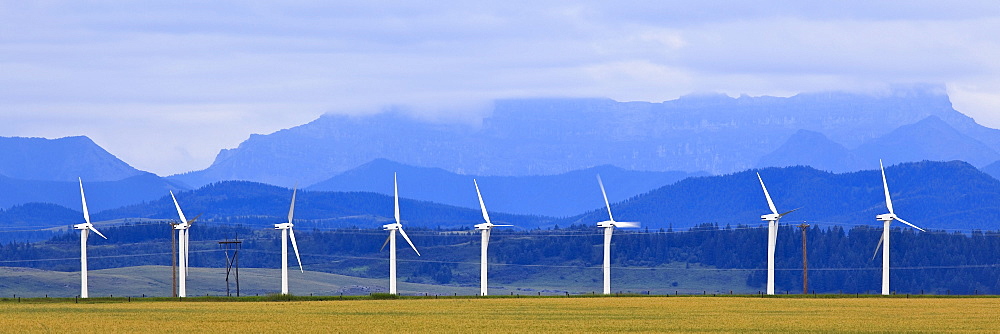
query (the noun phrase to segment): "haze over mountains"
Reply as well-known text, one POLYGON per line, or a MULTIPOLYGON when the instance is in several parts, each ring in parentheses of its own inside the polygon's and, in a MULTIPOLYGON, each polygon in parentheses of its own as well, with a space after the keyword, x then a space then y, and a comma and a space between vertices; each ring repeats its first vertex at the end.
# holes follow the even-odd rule
POLYGON ((704 173, 630 171, 607 165, 584 169, 556 175, 536 176, 480 176, 460 175, 437 168, 414 167, 382 159, 378 159, 306 188, 313 191, 355 191, 374 192, 390 196, 394 193, 389 175, 398 172, 401 195, 409 198, 475 209, 480 208, 472 179, 476 178, 489 210, 509 213, 561 217, 575 215, 604 204, 595 175, 601 175, 608 187, 609 200, 616 202, 692 176, 703 176, 708 174, 704 173))
MULTIPOLYGON (((917 191, 925 201, 914 209, 945 215, 955 210, 974 212, 979 206, 994 207, 993 181, 1000 173, 1000 130, 985 128, 952 108, 947 96, 934 87, 910 87, 877 95, 844 93, 802 94, 787 98, 709 95, 688 97, 661 103, 619 102, 603 99, 533 99, 496 101, 494 112, 479 125, 427 123, 394 111, 365 117, 324 116, 310 123, 268 135, 253 135, 239 147, 221 152, 214 165, 204 170, 164 178, 133 168, 84 137, 53 139, 0 137, 0 153, 9 158, 0 163, 0 221, 14 225, 38 220, 24 219, 32 212, 52 216, 56 225, 72 223, 66 211, 32 203, 50 203, 79 211, 77 176, 83 177, 91 210, 97 219, 173 218, 166 191, 195 190, 192 208, 212 217, 247 221, 281 215, 288 201, 284 192, 296 184, 310 197, 336 202, 302 204, 303 219, 340 220, 329 226, 374 225, 386 218, 381 206, 391 192, 391 173, 400 173, 400 196, 415 202, 415 215, 406 218, 427 227, 464 225, 480 219, 472 179, 478 179, 489 211, 521 221, 524 228, 588 222, 599 218, 603 202, 593 176, 603 175, 611 202, 621 202, 622 217, 633 216, 650 227, 683 227, 706 222, 744 224, 756 222, 759 190, 746 169, 806 165, 813 168, 778 169, 764 180, 775 183, 774 196, 783 191, 801 192, 788 206, 802 206, 801 219, 867 223, 880 204, 878 179, 870 176, 880 158, 889 166, 902 162, 929 160, 966 162, 903 164, 899 177, 937 181, 893 184, 893 191, 917 191), (842 197, 818 197, 810 193, 846 195, 842 197), (225 180, 259 182, 218 184, 225 180), (316 206, 311 219, 307 205, 316 206), (971 200, 952 203, 957 197, 971 200), (967 189, 985 189, 974 194, 967 189)), ((941 218, 928 213, 928 227, 988 228, 989 207, 985 216, 952 214, 962 219, 941 218)))
MULTIPOLYGON (((784 211, 801 208, 782 220, 786 225, 804 221, 823 226, 877 225, 874 216, 886 212, 879 171, 873 170, 837 174, 800 166, 750 170, 728 175, 691 177, 612 204, 612 209, 618 221, 638 221, 647 229, 686 229, 700 224, 739 225, 760 225, 759 216, 769 211, 755 173, 761 174, 779 210, 784 211)), ((1000 181, 961 161, 943 162, 927 161, 888 166, 886 171, 897 214, 925 229, 990 230, 1000 229, 1000 181)), ((178 200, 190 217, 200 215, 203 223, 228 223, 270 228, 272 224, 285 220, 292 189, 246 181, 225 181, 191 191, 178 193, 178 200)), ((299 191, 296 207, 296 225, 305 228, 377 228, 393 219, 392 196, 368 192, 299 191)), ((402 220, 409 227, 465 229, 483 220, 478 208, 467 208, 405 198, 421 183, 400 184, 402 220)), ((535 215, 513 215, 494 208, 496 189, 484 194, 493 221, 514 224, 520 229, 546 228, 576 224, 588 226, 608 218, 599 189, 588 176, 582 185, 574 185, 571 189, 584 188, 579 200, 589 208, 574 216, 560 219, 535 215)), ((79 222, 81 217, 57 206, 30 204, 0 212, 0 223, 15 224, 20 222, 9 218, 20 218, 34 226, 55 227, 79 222)), ((159 199, 91 214, 95 222, 134 218, 151 219, 175 219, 176 213, 169 195, 163 195, 159 199)), ((542 194, 524 193, 516 201, 535 203, 540 206, 561 204, 563 200, 542 194)), ((438 192, 475 199, 474 190, 446 187, 433 189, 438 192)))
POLYGON ((607 164, 630 170, 728 173, 759 167, 822 163, 816 167, 840 172, 874 167, 873 157, 878 156, 890 164, 928 159, 963 160, 980 167, 1000 158, 1000 130, 987 128, 955 110, 940 86, 912 86, 876 94, 832 93, 801 94, 786 98, 713 95, 689 96, 661 103, 612 101, 607 99, 528 99, 495 101, 493 112, 478 126, 459 123, 428 123, 395 111, 368 116, 327 115, 304 125, 266 135, 253 135, 236 148, 221 151, 213 165, 205 170, 170 176, 193 187, 221 180, 248 180, 284 186, 311 185, 378 158, 424 167, 435 167, 460 174, 506 176, 549 175, 607 164), (814 134, 803 139, 803 131, 814 134))
MULTIPOLYGON (((769 211, 756 174, 760 173, 779 211, 798 210, 783 218, 782 223, 806 221, 814 224, 847 226, 860 225, 880 226, 873 217, 887 212, 880 176, 878 169, 838 174, 821 171, 808 167, 798 166, 745 171, 728 175, 690 178, 612 205, 616 220, 637 221, 650 229, 670 227, 685 228, 705 223, 754 225, 760 224, 759 216, 769 211)), ((896 214, 924 229, 1000 230, 1000 181, 961 161, 941 162, 926 161, 887 166, 886 172, 896 214)), ((596 208, 589 213, 555 222, 559 224, 586 224, 606 219, 607 211, 596 208)), ((906 227, 897 223, 894 227, 906 227)))
POLYGON ((84 181, 93 210, 104 210, 158 198, 170 190, 188 189, 184 185, 173 182, 150 173, 138 170, 108 152, 86 137, 79 136, 54 139, 0 137, 0 151, 6 159, 0 159, 0 208, 34 202, 49 203, 80 210, 79 179, 84 181))

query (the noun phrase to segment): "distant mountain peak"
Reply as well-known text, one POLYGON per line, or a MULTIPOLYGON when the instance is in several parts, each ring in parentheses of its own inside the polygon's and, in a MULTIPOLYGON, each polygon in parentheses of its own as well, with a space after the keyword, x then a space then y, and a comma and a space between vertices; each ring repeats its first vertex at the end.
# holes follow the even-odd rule
POLYGON ((926 160, 946 161, 955 160, 963 160, 977 166, 984 166, 1000 158, 1000 153, 974 138, 966 135, 957 130, 939 117, 931 115, 915 123, 902 126, 879 138, 863 145, 856 149, 858 155, 870 160, 880 158, 889 163, 896 163, 926 160))
POLYGON ((781 146, 773 152, 763 156, 756 166, 763 167, 782 167, 802 165, 812 166, 820 170, 835 171, 846 171, 852 169, 855 158, 851 152, 842 145, 831 140, 822 133, 801 129, 795 133, 781 146))
POLYGON ((76 181, 78 177, 88 181, 115 181, 146 173, 134 168, 105 150, 86 136, 73 136, 55 139, 12 137, 0 137, 0 152, 5 158, 0 161, 0 174, 16 179, 50 181, 76 181))

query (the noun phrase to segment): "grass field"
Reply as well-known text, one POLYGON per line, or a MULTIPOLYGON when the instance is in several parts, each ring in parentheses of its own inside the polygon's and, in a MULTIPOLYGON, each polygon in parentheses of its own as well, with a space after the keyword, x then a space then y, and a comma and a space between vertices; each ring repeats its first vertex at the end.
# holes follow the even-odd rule
POLYGON ((997 332, 1000 298, 896 298, 766 298, 744 297, 618 297, 596 298, 476 298, 267 302, 132 301, 106 302, 95 300, 77 304, 72 302, 0 302, 0 327, 5 332, 280 332, 548 332, 615 332, 628 331, 651 332, 844 332, 848 333, 909 332, 945 333, 950 332, 997 332))
MULTIPOLYGON (((621 269, 613 272, 614 291, 635 293, 649 291, 653 294, 683 294, 722 293, 751 294, 758 290, 746 286, 746 272, 699 270, 704 267, 693 265, 689 271, 680 263, 660 267, 655 270, 633 270, 621 269)), ((546 270, 517 276, 516 279, 498 277, 491 280, 490 295, 530 294, 556 295, 600 292, 602 287, 600 268, 547 268, 546 270)), ((89 271, 89 288, 91 297, 124 296, 171 296, 171 268, 167 266, 134 266, 89 271)), ((79 272, 64 272, 14 267, 0 267, 0 297, 72 297, 79 294, 79 272)), ((295 268, 289 271, 290 293, 297 295, 366 295, 370 292, 386 292, 389 281, 387 275, 383 278, 367 278, 312 271, 300 272, 295 268)), ((241 291, 244 296, 263 295, 280 292, 280 270, 259 268, 240 268, 241 291)), ((225 295, 225 269, 219 268, 191 267, 188 285, 188 296, 225 295)), ((478 266, 466 266, 475 269, 477 280, 473 284, 455 285, 422 284, 399 281, 399 292, 406 295, 436 294, 441 295, 478 295, 478 266)))

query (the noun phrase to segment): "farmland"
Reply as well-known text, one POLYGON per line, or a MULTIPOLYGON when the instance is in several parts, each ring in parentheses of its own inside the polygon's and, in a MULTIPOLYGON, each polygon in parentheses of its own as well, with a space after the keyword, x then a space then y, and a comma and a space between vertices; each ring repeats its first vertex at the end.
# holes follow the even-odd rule
POLYGON ((72 299, 60 301, 31 300, 19 303, 9 299, 0 303, 0 326, 6 330, 34 332, 151 332, 175 331, 222 332, 517 332, 543 331, 570 332, 659 331, 770 332, 996 332, 996 311, 1000 306, 1000 298, 960 298, 926 297, 813 298, 689 297, 648 297, 568 298, 563 297, 521 298, 475 298, 371 300, 265 302, 159 301, 135 298, 131 302, 92 300, 75 304, 72 299))

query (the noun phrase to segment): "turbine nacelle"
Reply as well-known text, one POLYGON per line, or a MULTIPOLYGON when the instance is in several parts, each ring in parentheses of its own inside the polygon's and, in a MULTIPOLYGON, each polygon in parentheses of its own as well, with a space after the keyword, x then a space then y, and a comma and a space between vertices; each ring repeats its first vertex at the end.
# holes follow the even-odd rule
POLYGON ((635 228, 639 227, 639 223, 633 222, 620 222, 608 220, 608 221, 597 222, 597 227, 604 228, 618 227, 619 228, 635 228))
POLYGON ((877 221, 893 221, 898 219, 897 215, 890 213, 886 213, 888 214, 881 214, 876 216, 877 221))
POLYGON ((480 223, 482 224, 478 224, 474 225, 475 229, 478 230, 489 230, 495 227, 506 227, 515 226, 513 225, 499 225, 491 223, 480 223))
POLYGON ((390 231, 396 230, 400 230, 402 227, 403 226, 399 223, 391 223, 393 224, 389 224, 383 225, 383 230, 390 231))
POLYGON ((82 231, 85 230, 89 230, 94 232, 100 236, 105 239, 107 239, 107 237, 105 236, 96 229, 95 229, 93 224, 86 222, 88 223, 84 223, 73 225, 74 228, 82 231))
POLYGON ((778 221, 781 217, 781 215, 779 214, 768 214, 764 215, 761 215, 761 220, 766 221, 778 221))
POLYGON ((292 223, 279 223, 281 224, 276 224, 274 225, 275 229, 279 230, 290 229, 294 226, 293 225, 292 223))

